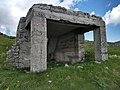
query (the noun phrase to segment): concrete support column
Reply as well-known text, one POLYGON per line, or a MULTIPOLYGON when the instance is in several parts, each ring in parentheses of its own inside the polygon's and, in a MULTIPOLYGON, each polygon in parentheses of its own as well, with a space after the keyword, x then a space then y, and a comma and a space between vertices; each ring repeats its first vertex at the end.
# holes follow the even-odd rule
POLYGON ((100 27, 94 30, 94 40, 95 54, 95 60, 101 61, 102 60, 107 60, 108 58, 107 49, 107 45, 106 34, 106 30, 104 26, 102 27, 100 27))
POLYGON ((80 61, 83 62, 85 59, 85 55, 84 42, 84 33, 82 34, 78 34, 78 42, 77 40, 78 44, 78 49, 77 47, 78 51, 78 56, 80 61))
POLYGON ((46 18, 41 17, 37 16, 34 16, 31 21, 31 49, 30 64, 30 70, 33 72, 41 72, 46 70, 47 68, 47 31, 46 18))

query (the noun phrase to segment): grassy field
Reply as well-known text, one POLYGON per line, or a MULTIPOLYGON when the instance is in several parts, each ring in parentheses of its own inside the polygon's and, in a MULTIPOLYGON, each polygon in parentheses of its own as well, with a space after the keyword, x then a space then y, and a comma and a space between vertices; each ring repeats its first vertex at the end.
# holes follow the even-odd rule
POLYGON ((109 60, 106 61, 101 63, 96 63, 94 60, 94 54, 93 49, 94 49, 92 45, 88 45, 88 44, 85 45, 86 49, 86 59, 85 63, 81 63, 72 65, 70 65, 67 67, 66 68, 64 64, 54 64, 48 65, 48 70, 44 72, 40 73, 30 73, 29 70, 21 69, 23 70, 17 70, 9 66, 5 59, 6 55, 6 52, 10 46, 14 43, 14 39, 11 39, 2 35, 0 35, 0 90, 120 90, 120 47, 109 47, 109 60))

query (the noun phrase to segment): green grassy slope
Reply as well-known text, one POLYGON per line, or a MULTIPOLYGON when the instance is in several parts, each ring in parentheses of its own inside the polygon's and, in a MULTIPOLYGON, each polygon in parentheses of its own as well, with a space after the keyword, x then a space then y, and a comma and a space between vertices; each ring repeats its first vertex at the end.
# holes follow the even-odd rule
POLYGON ((14 39, 10 39, 13 37, 9 37, 4 35, 0 33, 0 70, 7 67, 8 65, 6 62, 5 57, 6 59, 6 52, 9 48, 15 41, 14 39))
POLYGON ((80 63, 72 65, 70 65, 67 67, 66 68, 64 64, 53 64, 48 66, 48 70, 44 72, 40 73, 31 73, 27 70, 18 70, 14 69, 8 65, 5 59, 5 54, 8 46, 9 47, 13 42, 14 44, 14 39, 11 39, 7 37, 0 35, 0 90, 120 90, 120 47, 109 47, 109 52, 110 56, 109 60, 106 61, 98 64, 99 63, 95 63, 93 59, 94 55, 93 50, 93 46, 91 45, 86 44, 85 46, 86 48, 86 59, 87 59, 85 63, 80 63))

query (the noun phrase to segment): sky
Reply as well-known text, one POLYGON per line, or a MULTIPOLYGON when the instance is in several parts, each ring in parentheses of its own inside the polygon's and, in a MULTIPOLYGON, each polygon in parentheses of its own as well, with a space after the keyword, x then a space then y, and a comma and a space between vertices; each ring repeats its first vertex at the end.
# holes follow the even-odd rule
MULTIPOLYGON (((52 5, 65 7, 65 8, 73 10, 78 11, 86 12, 92 15, 94 15, 101 16, 105 22, 106 23, 107 41, 112 42, 120 41, 120 0, 0 0, 0 32, 11 36, 15 36, 16 34, 17 27, 20 17, 26 16, 27 13, 29 9, 33 4, 40 3, 52 4, 52 5)), ((85 34, 85 39, 88 40, 93 40, 93 32, 89 32, 85 34)))

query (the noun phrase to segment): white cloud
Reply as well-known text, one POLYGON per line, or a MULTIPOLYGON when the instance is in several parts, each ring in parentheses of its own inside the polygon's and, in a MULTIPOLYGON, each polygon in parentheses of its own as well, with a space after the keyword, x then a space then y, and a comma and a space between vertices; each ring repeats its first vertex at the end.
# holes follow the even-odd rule
POLYGON ((74 11, 80 11, 79 8, 75 8, 74 11))
POLYGON ((89 14, 91 15, 95 15, 95 12, 93 11, 89 14))
POLYGON ((5 33, 3 34, 7 33, 5 31, 6 28, 5 27, 1 25, 0 28, 0 32, 5 33))
POLYGON ((53 5, 65 7, 65 8, 70 9, 70 7, 74 5, 79 2, 85 1, 87 0, 63 0, 63 2, 59 2, 62 0, 0 0, 0 32, 2 32, 6 34, 9 34, 7 33, 9 28, 10 32, 9 35, 15 35, 15 33, 17 29, 17 25, 20 18, 21 17, 25 16, 26 15, 28 10, 33 4, 40 3, 52 4, 53 5))
POLYGON ((107 25, 110 24, 116 24, 114 25, 120 24, 120 4, 116 7, 115 7, 111 10, 110 10, 107 12, 106 13, 103 18, 103 19, 106 23, 107 25))

